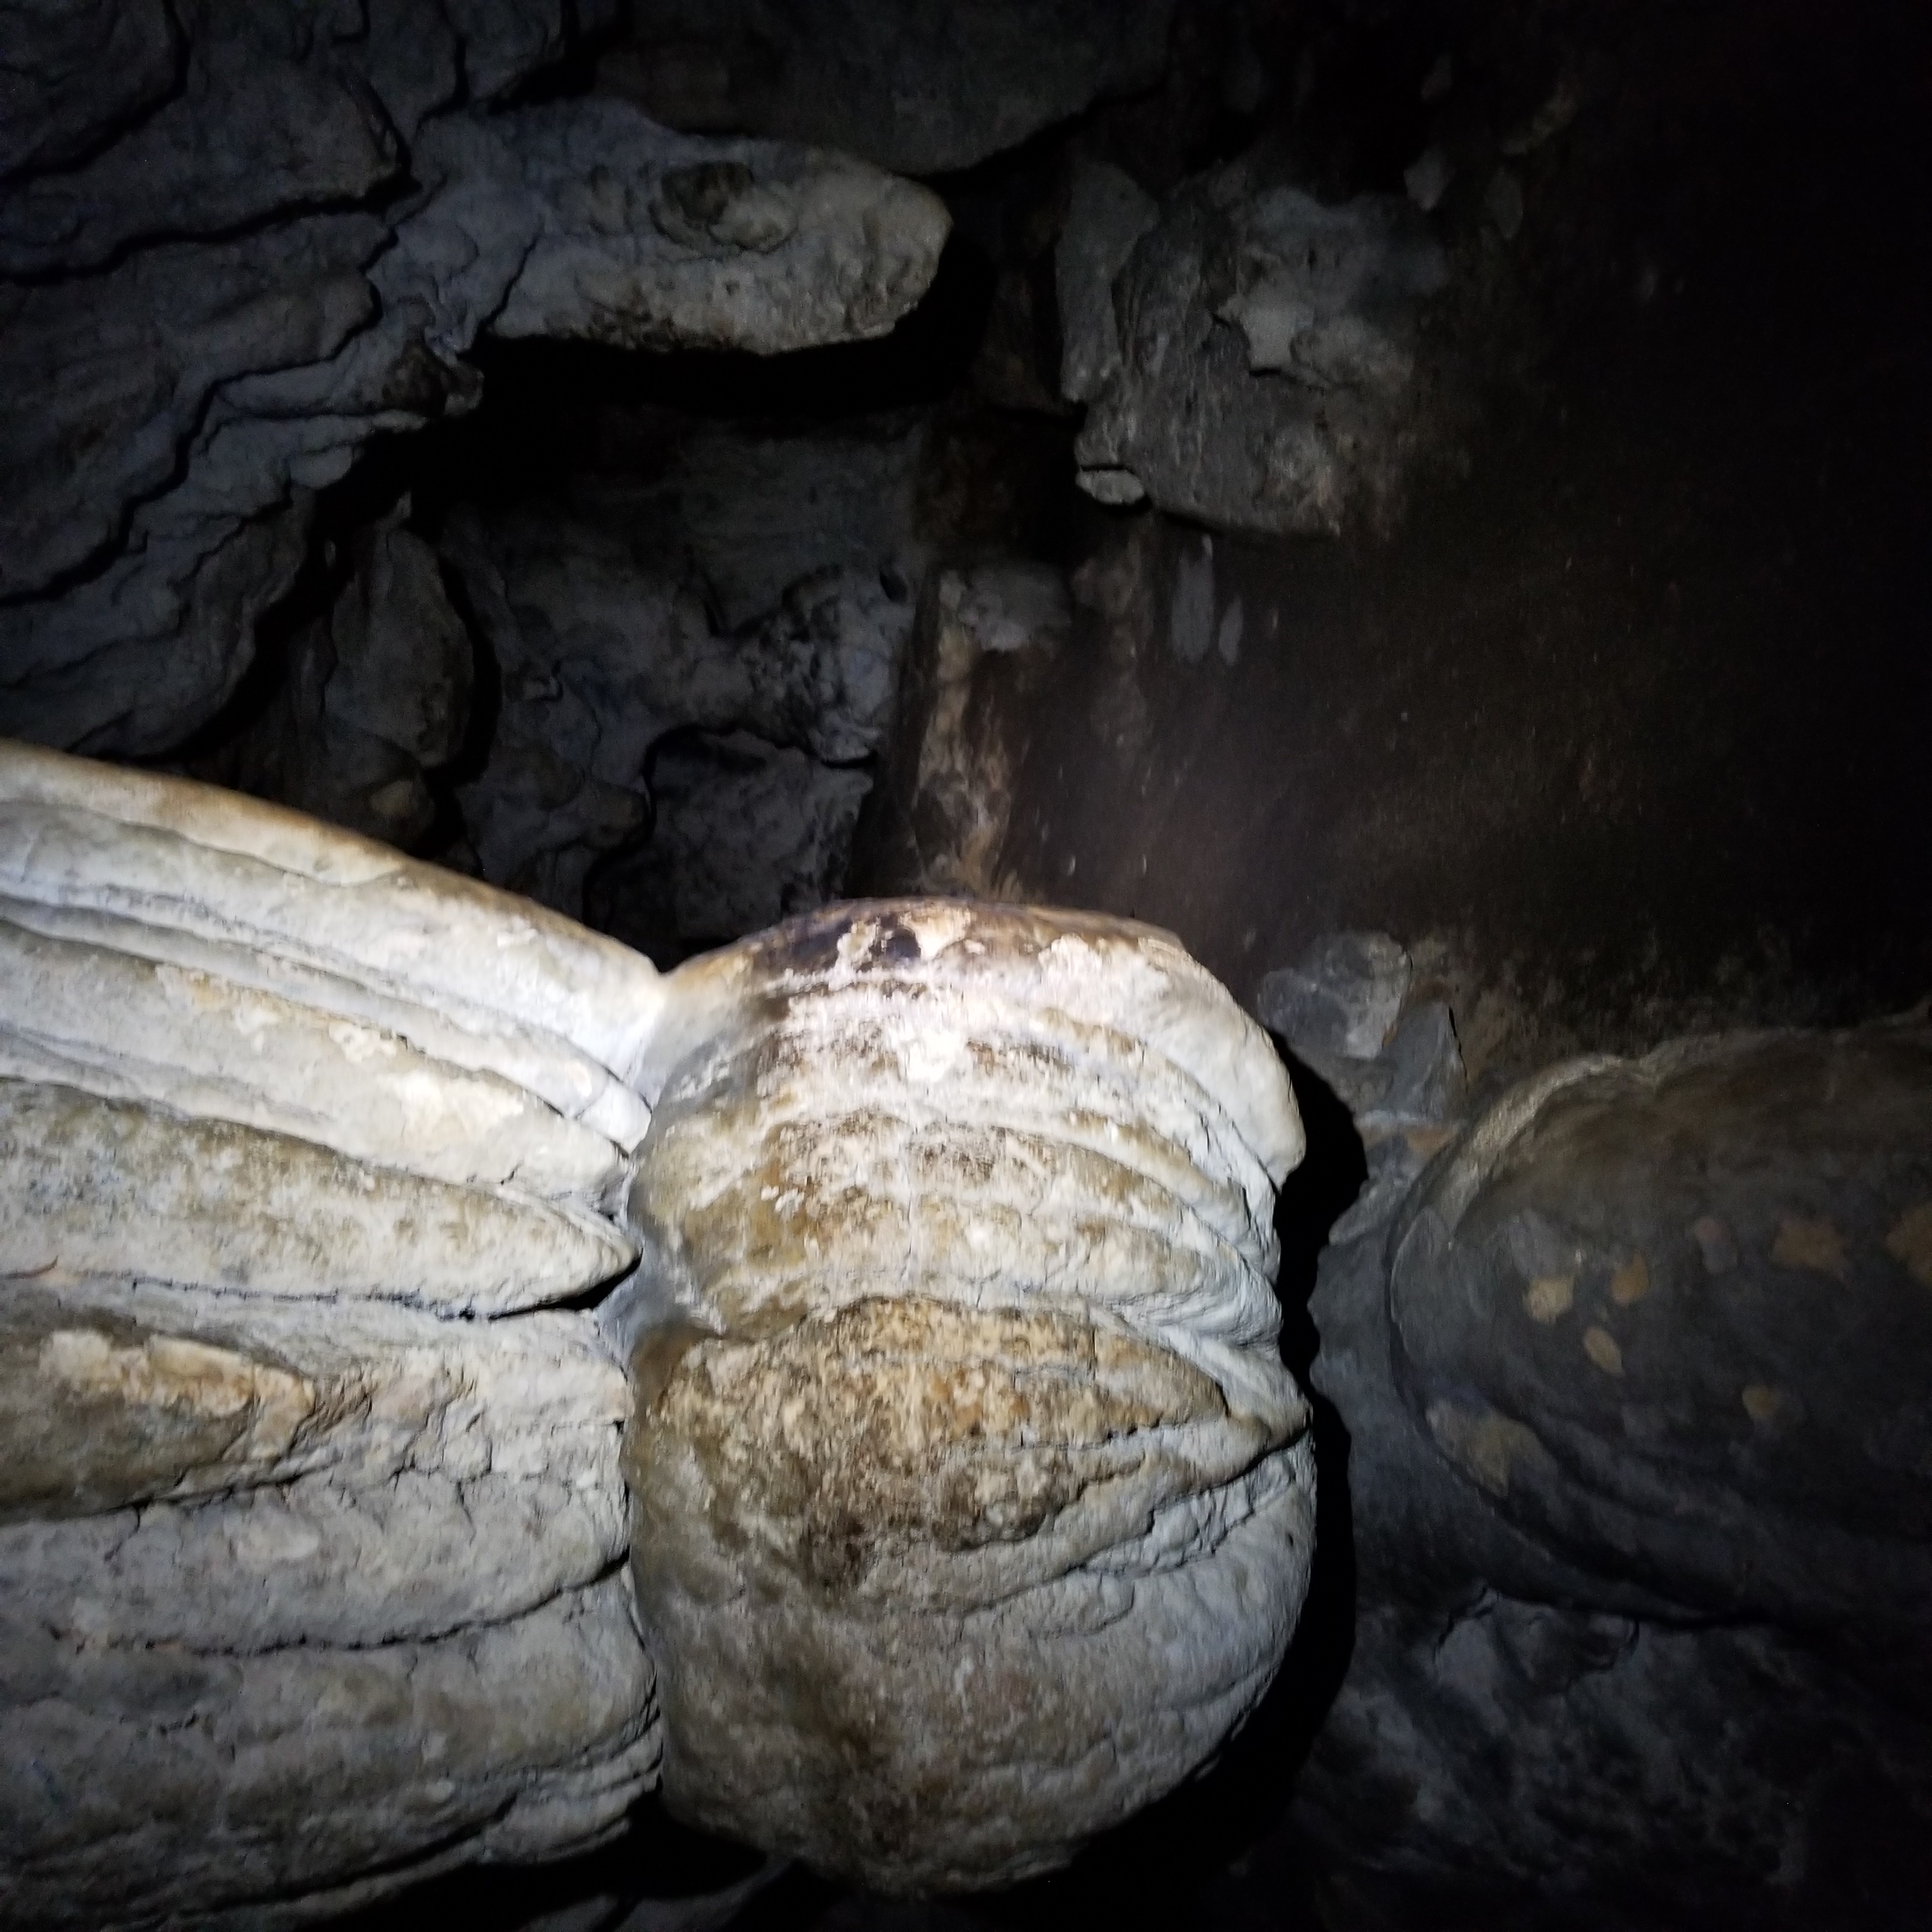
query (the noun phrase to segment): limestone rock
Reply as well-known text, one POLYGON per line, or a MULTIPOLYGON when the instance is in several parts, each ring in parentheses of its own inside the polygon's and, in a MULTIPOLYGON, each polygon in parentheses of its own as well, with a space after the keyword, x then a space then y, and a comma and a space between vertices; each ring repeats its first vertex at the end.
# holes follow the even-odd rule
POLYGON ((1304 1588, 1313 1522, 1307 1411, 1275 1348, 1274 1190, 1301 1148, 1287 1081, 1255 1028, 1166 936, 1119 921, 932 901, 864 904, 818 914, 680 971, 680 1036, 662 1044, 666 1076, 632 1201, 646 1258, 621 1324, 641 1406, 628 1447, 639 1606, 663 1678, 668 1798, 679 1813, 886 1889, 925 1891, 993 1883, 1046 1868, 1197 1767, 1258 1699, 1280 1660, 1304 1588))
POLYGON ((1113 294, 1114 282, 1142 237, 1155 226, 1159 219, 1159 205, 1121 170, 1082 158, 1072 171, 1066 220, 1055 254, 1055 276, 1062 332, 1061 392, 1070 401, 1091 401, 1120 371, 1121 352, 1113 294))
MULTIPOLYGON (((286 593, 304 558, 313 493, 340 479, 373 436, 414 430, 475 402, 479 381, 463 359, 482 331, 776 350, 882 332, 919 297, 935 267, 946 218, 934 196, 854 162, 765 142, 694 142, 609 100, 481 111, 569 44, 568 10, 556 0, 442 8, 426 0, 334 14, 272 0, 259 8, 184 8, 178 48, 166 9, 98 8, 36 24, 23 43, 24 82, 46 110, 22 116, 17 172, 0 182, 0 730, 69 747, 142 756, 175 746, 221 710, 249 664, 258 616, 286 593), (86 71, 94 54, 125 58, 112 76, 86 71)), ((364 760, 363 795, 400 779, 364 760)))
POLYGON ((854 533, 829 503, 789 548, 806 573, 776 586, 743 568, 730 570, 721 593, 692 568, 710 550, 677 541, 680 528, 712 538, 702 498, 682 526, 656 497, 619 492, 569 508, 539 504, 488 515, 466 508, 453 518, 445 542, 496 666, 500 694, 494 736, 482 769, 458 794, 485 875, 572 913, 583 908, 586 877, 601 856, 628 849, 599 876, 599 924, 640 944, 680 952, 730 938, 821 902, 842 884, 857 808, 872 781, 858 763, 878 752, 890 727, 914 608, 895 563, 913 562, 903 548, 868 556, 863 545, 878 505, 854 533), (775 603, 733 620, 746 601, 769 590, 775 603))
POLYGON ((1132 502, 1144 494, 1160 507, 1224 529, 1276 532, 1332 530, 1359 510, 1377 514, 1394 501, 1421 429, 1416 369, 1418 308, 1448 280, 1444 255, 1402 199, 1366 195, 1331 207, 1292 186, 1262 183, 1240 163, 1178 189, 1154 224, 1120 183, 1090 172, 1076 186, 1058 260, 1063 308, 1076 321, 1066 338, 1062 389, 1092 401, 1076 448, 1082 485, 1104 502, 1132 502))
POLYGON ((1031 703, 1043 674, 1070 634, 1072 609, 1066 579, 1051 566, 1004 560, 940 572, 929 586, 909 666, 896 769, 886 778, 886 824, 872 868, 896 890, 958 892, 986 898, 1000 897, 1000 855, 1012 813, 1013 789, 1028 740, 1031 703))
POLYGON ((1002 0, 969 4, 950 0, 910 7, 857 0, 657 0, 638 11, 630 40, 602 60, 601 84, 639 101, 654 117, 674 126, 779 135, 841 148, 898 172, 926 176, 969 167, 1083 111, 1099 98, 1142 91, 1157 82, 1165 63, 1174 0, 1134 0, 1112 6, 1082 0, 1002 0))
POLYGON ((470 718, 475 650, 470 633, 448 600, 436 551, 393 517, 358 532, 349 547, 348 576, 331 607, 288 641, 284 674, 266 707, 219 754, 220 776, 250 791, 312 813, 332 823, 407 849, 431 830, 437 810, 428 775, 457 756, 470 718))
POLYGON ((1309 1412, 1276 1349, 1274 1191, 1303 1144, 1288 1080, 1259 1031, 1167 935, 1102 917, 898 901, 818 914, 660 976, 644 959, 533 906, 290 812, 184 782, 0 745, 0 1916, 19 1926, 278 1928, 327 1917, 462 1864, 536 1862, 616 1842, 661 1764, 660 1686, 672 1712, 676 1805, 723 1830, 898 1887, 978 1886, 1048 1866, 1198 1766, 1247 1713, 1280 1664, 1302 1599, 1313 1531, 1309 1412))
POLYGON ((543 1306, 592 1293, 630 1266, 635 1246, 602 1208, 620 1191, 649 1109, 620 1078, 661 1004, 649 965, 541 913, 293 815, 198 787, 10 746, 0 752, 0 940, 10 961, 0 1016, 0 1916, 18 1925, 290 1924, 356 1904, 457 1862, 550 1856, 608 1837, 656 1774, 655 1677, 629 1609, 619 1440, 630 1392, 590 1316, 543 1306))
POLYGON ((1917 1821, 1932 1815, 1932 1707, 1924 1659, 1931 1478, 1920 1365, 1932 1346, 1925 1234, 1932 1215, 1932 1042, 1921 1023, 1838 1034, 1731 1036, 1677 1042, 1640 1060, 1570 1062, 1502 1094, 1431 1164, 1400 1134, 1370 1151, 1388 1176, 1336 1228, 1310 1307, 1322 1344, 1312 1378, 1347 1428, 1358 1615, 1349 1670, 1298 1786, 1300 1827, 1390 1922, 1476 1903, 1492 1922, 1528 1926, 1606 1898, 1650 1922, 1687 1923, 1740 1911, 1833 1925, 1907 1925, 1930 1877, 1917 1821))
POLYGON ((175 80, 179 52, 178 33, 166 0, 94 0, 92 4, 21 4, 9 8, 10 51, 6 73, 0 80, 0 179, 30 169, 58 166, 78 160, 113 129, 159 103, 175 80))
POLYGON ((815 909, 836 896, 846 874, 860 808, 872 784, 869 772, 824 764, 796 748, 776 746, 747 732, 681 739, 664 748, 652 764, 655 820, 649 843, 609 869, 600 883, 600 908, 610 929, 628 934, 661 934, 660 946, 684 952, 757 931, 793 914, 815 909))
POLYGON ((400 226, 398 254, 378 280, 391 298, 422 300, 438 317, 451 350, 459 353, 486 326, 500 336, 569 336, 635 348, 734 347, 763 354, 884 334, 931 280, 950 220, 932 193, 842 157, 772 142, 701 140, 668 133, 622 101, 592 100, 431 123, 419 142, 420 164, 443 188, 400 226))

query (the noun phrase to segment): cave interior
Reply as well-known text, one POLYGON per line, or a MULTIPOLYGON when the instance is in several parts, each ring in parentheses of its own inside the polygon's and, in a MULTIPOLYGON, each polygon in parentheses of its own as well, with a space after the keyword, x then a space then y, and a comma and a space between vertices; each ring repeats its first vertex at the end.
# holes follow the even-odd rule
POLYGON ((930 894, 1114 914, 1169 930, 1270 1032, 1295 1084, 1310 1150, 1280 1197, 1282 1352, 1314 1399, 1319 1518, 1307 1600, 1274 1688, 1210 1764, 1058 1871, 983 1895, 893 1899, 685 1828, 647 1796, 613 1844, 555 1862, 492 1862, 304 1910, 367 1932, 447 1919, 486 1932, 956 1932, 1078 1922, 1212 1928, 1922 1927, 1932 1908, 1932 905, 1931 16, 1898 0, 100 0, 0 8, 26 52, 0 66, 0 734, 286 804, 580 919, 668 968, 839 900, 930 894), (1529 1156, 1487 1169, 1438 1274, 1404 1241, 1478 1120, 1556 1066, 1629 1064, 1688 1040, 1697 1052, 1566 1088, 1529 1156), (1556 1446, 1549 1496, 1512 1457, 1526 1423, 1556 1446), (1366 1048, 1336 1025, 1388 998, 1366 1048), (1527 1250, 1568 1213, 1574 1252, 1527 1250))

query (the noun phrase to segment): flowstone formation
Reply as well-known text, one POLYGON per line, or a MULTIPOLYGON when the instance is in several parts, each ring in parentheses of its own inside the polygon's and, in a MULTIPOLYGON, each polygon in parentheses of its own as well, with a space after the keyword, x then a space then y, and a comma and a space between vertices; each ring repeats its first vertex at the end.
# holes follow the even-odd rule
POLYGON ((266 1925, 311 1921, 464 1862, 543 1860, 609 1841, 661 1773, 672 1806, 724 1832, 902 1891, 982 1886, 1052 1864, 1197 1768, 1260 1697, 1286 1648, 1308 1576, 1314 1484, 1306 1406, 1275 1352, 1274 1193, 1302 1148, 1288 1081, 1260 1030, 1174 940, 1130 922, 931 901, 833 910, 660 976, 641 956, 539 908, 290 813, 203 787, 9 746, 0 749, 0 1912, 10 1925, 266 1925))
POLYGON ((1352 1874, 1364 1923, 1400 1925, 1447 1909, 1478 1910, 1502 1924, 1678 1923, 1749 1908, 1770 1922, 1901 1927, 1913 1923, 1929 1872, 1916 1820, 1932 1812, 1932 1717, 1923 1636, 1932 1602, 1932 1443, 1922 1375, 1932 1331, 1932 1039, 1922 1016, 1835 1032, 1766 1031, 1678 1040, 1632 1059, 1598 1054, 1558 1063, 1470 1107, 1445 1007, 1413 993, 1409 956, 1382 934, 1337 934, 1262 983, 1262 1012, 1349 1108, 1364 1147, 1367 1184, 1332 1231, 1309 1306, 1322 1341, 1310 1381, 1346 1422, 1356 1603, 1349 1665, 1298 1784, 1300 1829, 1352 1874))

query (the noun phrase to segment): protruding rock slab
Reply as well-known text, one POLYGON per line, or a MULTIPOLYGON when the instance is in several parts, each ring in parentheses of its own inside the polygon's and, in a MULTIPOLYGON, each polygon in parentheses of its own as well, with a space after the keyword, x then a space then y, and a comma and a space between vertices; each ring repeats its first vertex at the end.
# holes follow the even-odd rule
POLYGON ((626 1323, 641 1412, 628 1446, 639 1600, 666 1700, 668 1796, 681 1814, 890 1890, 928 1891, 994 1884, 1050 1868, 1198 1767, 1254 1704, 1279 1665, 1305 1588, 1313 1520, 1307 1411, 1275 1348, 1274 1189, 1301 1148, 1288 1081, 1263 1035, 1169 938, 1124 922, 928 900, 839 908, 685 968, 669 983, 704 1030, 670 1065, 633 1198, 646 1260, 626 1323))

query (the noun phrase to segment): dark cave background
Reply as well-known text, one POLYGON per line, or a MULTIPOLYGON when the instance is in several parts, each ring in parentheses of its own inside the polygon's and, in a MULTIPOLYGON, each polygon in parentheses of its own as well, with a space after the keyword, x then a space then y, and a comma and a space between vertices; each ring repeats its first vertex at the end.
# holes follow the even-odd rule
MULTIPOLYGON (((1220 0, 1175 8, 1158 72, 964 168, 924 171, 956 224, 931 290, 885 338, 773 356, 484 339, 471 355, 482 400, 468 415, 375 441, 314 498, 301 559, 234 691, 187 734, 127 754, 327 812, 331 758, 303 685, 378 530, 404 530, 431 550, 470 656, 454 742, 369 779, 421 784, 410 849, 550 898, 670 964, 764 922, 728 910, 922 889, 976 890, 1126 914, 1170 928, 1244 1001, 1324 933, 1386 930, 1409 949, 1421 997, 1446 1000, 1475 1096, 1573 1052, 1637 1052, 1675 1034, 1784 1025, 1846 1026, 1906 1011, 1932 990, 1932 15, 1907 4, 1220 0), (1396 492, 1318 533, 1227 530, 1157 506, 1109 507, 1076 487, 1082 408, 1063 399, 1054 263, 1077 157, 1118 167, 1154 200, 1252 154, 1326 200, 1406 193, 1406 171, 1432 149, 1454 169, 1428 219, 1451 271, 1420 321, 1426 414, 1396 492), (860 748, 695 712, 642 733, 626 781, 564 770, 518 806, 580 814, 567 840, 497 868, 473 802, 494 779, 514 682, 454 547, 466 519, 551 516, 622 536, 646 572, 704 604, 714 635, 752 638, 768 611, 715 582, 718 547, 761 543, 766 508, 688 528, 677 496, 698 474, 790 507, 808 560, 871 576, 907 632, 896 708, 860 748), (942 580, 1020 566, 1070 586, 1048 646, 982 653, 970 673, 953 764, 981 788, 934 802, 921 760, 937 690, 942 580), (782 760, 793 786, 729 879, 690 882, 689 860, 782 760), (1215 644, 1192 642, 1176 613, 1207 595, 1215 644), (1498 220, 1498 170, 1519 192, 1515 218, 1498 220)), ((1352 1659, 1358 1616, 1348 1425, 1326 1396, 1318 1425, 1322 1515, 1314 1592, 1277 1688, 1216 1768, 1052 1877, 997 1898, 917 1904, 867 1899, 794 1870, 736 1910, 742 1928, 1044 1927, 1070 1918, 1216 1928, 1713 1923, 1757 1852, 1728 1846, 1707 1871, 1635 1847, 1628 1885, 1512 1866, 1465 1842, 1434 1868, 1356 1856, 1402 1792, 1365 1782, 1354 1838, 1309 1830, 1296 1783, 1352 1659)), ((361 1916, 364 1932, 454 1917, 482 1928, 657 1924, 628 1889, 642 1858, 671 1926, 758 1862, 680 1832, 650 1802, 632 1841, 566 1868, 464 1874, 361 1916)), ((1814 1867, 1762 1922, 1906 1927, 1923 1921, 1928 1820, 1896 1787, 1847 1780, 1820 1814, 1814 1867)), ((639 0, 525 94, 619 92, 694 131, 790 130, 768 68, 706 66, 639 0)), ((1312 1151, 1283 1198, 1285 1348, 1304 1378, 1322 1341, 1307 1307, 1324 1238, 1371 1172, 1347 1106, 1298 1062, 1312 1151)), ((1713 1754, 1756 1747, 1717 1730, 1694 1741, 1713 1754)))

